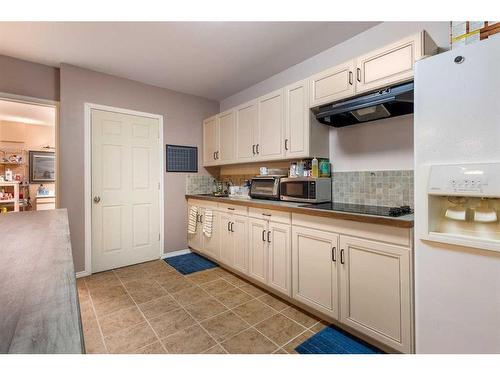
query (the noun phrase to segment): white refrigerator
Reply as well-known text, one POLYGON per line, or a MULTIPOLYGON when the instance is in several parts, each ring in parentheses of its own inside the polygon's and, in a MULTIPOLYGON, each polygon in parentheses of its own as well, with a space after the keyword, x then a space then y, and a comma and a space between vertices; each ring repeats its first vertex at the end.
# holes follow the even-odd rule
MULTIPOLYGON (((445 241, 425 239, 430 230, 431 215, 442 215, 445 209, 436 210, 429 198, 429 165, 500 162, 500 37, 483 41, 422 60, 416 64, 415 77, 415 112, 414 116, 415 178, 415 335, 417 353, 500 353, 500 251, 473 246, 460 245, 445 241)), ((497 230, 500 226, 493 223, 482 227, 497 230)), ((500 245, 493 239, 491 249, 500 245)), ((498 238, 499 233, 490 233, 492 238, 498 238)), ((500 166, 493 173, 500 174, 500 166)))

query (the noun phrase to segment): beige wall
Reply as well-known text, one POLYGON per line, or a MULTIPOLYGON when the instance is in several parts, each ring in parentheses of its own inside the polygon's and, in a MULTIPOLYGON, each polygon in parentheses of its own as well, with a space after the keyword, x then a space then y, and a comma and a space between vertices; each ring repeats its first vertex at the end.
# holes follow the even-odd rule
POLYGON ((37 98, 58 101, 59 99, 59 69, 10 57, 6 56, 0 55, 0 92, 37 98))
MULTIPOLYGON (((202 165, 202 126, 202 120, 218 112, 219 106, 217 102, 156 87, 129 80, 95 72, 65 64, 61 65, 60 169, 60 197, 61 207, 68 207, 75 268, 77 272, 84 270, 84 172, 84 103, 87 102, 164 115, 164 143, 192 145, 199 147, 199 165, 202 165)), ((164 173, 165 193, 165 240, 164 251, 168 252, 187 248, 186 237, 185 173, 164 173)), ((208 174, 201 166, 199 173, 208 174)))

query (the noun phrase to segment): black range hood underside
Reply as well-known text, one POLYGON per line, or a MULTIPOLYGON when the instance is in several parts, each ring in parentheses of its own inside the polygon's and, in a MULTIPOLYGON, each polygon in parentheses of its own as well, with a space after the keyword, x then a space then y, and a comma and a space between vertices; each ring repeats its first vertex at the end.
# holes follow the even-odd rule
POLYGON ((316 118, 320 123, 335 127, 342 127, 376 120, 384 118, 394 117, 413 113, 414 104, 413 103, 413 82, 392 87, 345 101, 322 106, 317 109, 316 118))

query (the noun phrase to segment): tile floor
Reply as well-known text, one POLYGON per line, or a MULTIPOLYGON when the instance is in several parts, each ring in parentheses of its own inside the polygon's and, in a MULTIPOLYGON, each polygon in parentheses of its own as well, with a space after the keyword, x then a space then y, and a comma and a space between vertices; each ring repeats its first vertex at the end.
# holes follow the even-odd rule
POLYGON ((159 260, 96 274, 77 281, 85 342, 87 353, 130 353, 151 354, 174 353, 208 353, 212 354, 241 353, 295 353, 294 348, 325 326, 319 319, 294 307, 221 268, 212 269, 184 276, 163 261, 159 260))

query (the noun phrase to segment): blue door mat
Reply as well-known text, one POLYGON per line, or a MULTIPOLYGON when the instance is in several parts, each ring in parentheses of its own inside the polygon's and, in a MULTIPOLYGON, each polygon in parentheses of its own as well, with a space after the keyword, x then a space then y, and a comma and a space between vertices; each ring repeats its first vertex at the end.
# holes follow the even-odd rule
POLYGON ((340 329, 332 326, 328 326, 317 333, 295 348, 296 351, 301 354, 384 354, 380 350, 340 329))
POLYGON ((217 264, 197 254, 193 253, 189 253, 164 259, 166 263, 175 268, 179 272, 184 275, 185 275, 205 270, 217 267, 219 266, 217 264))

